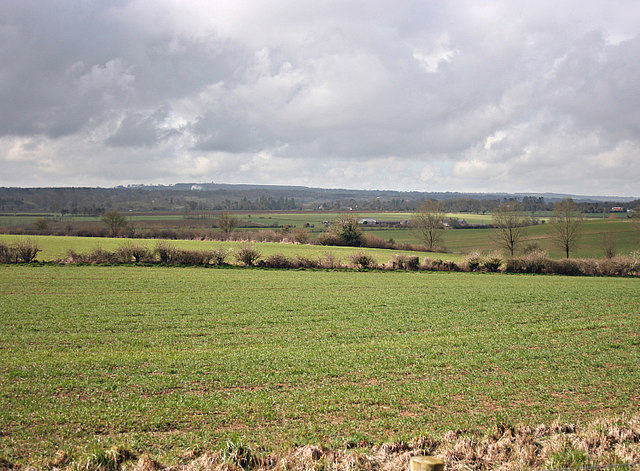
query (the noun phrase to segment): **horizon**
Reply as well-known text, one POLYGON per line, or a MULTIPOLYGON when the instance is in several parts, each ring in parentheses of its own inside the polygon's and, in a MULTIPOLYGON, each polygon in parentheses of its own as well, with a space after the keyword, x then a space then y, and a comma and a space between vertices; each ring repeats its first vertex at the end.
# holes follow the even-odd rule
MULTIPOLYGON (((128 189, 154 187, 165 187, 169 188, 184 185, 198 186, 205 185, 211 185, 235 187, 245 187, 289 188, 330 191, 346 191, 380 193, 382 192, 401 193, 446 194, 475 195, 499 196, 503 195, 510 196, 531 196, 555 198, 561 198, 566 197, 576 199, 597 199, 602 202, 619 200, 625 202, 640 200, 640 196, 605 195, 593 194, 580 194, 561 192, 512 192, 502 191, 470 192, 449 190, 439 191, 400 190, 388 188, 380 189, 372 189, 337 187, 318 187, 302 185, 247 183, 241 183, 184 181, 172 183, 135 183, 123 185, 121 184, 110 186, 0 186, 3 189, 115 189, 128 189)), ((197 189, 192 188, 188 191, 215 191, 204 188, 197 189)))

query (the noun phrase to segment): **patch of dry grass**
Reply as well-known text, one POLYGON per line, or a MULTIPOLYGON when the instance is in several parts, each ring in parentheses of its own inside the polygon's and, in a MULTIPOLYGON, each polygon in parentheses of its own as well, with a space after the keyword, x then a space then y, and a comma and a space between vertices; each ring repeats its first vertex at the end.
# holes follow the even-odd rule
MULTIPOLYGON (((411 456, 434 455, 444 459, 446 470, 503 470, 554 469, 572 467, 602 466, 640 463, 640 414, 624 419, 600 419, 586 425, 553 423, 549 425, 515 427, 499 424, 492 430, 484 434, 471 434, 460 431, 448 431, 439 440, 423 437, 410 442, 389 443, 368 449, 334 450, 308 445, 281 452, 268 452, 229 442, 223 450, 186 454, 177 465, 163 466, 146 453, 137 455, 127 449, 115 448, 99 451, 76 461, 61 452, 41 469, 72 470, 199 471, 244 471, 331 470, 342 471, 361 470, 398 471, 408 469, 411 456)), ((2 461, 0 467, 4 470, 15 469, 10 462, 2 461)))

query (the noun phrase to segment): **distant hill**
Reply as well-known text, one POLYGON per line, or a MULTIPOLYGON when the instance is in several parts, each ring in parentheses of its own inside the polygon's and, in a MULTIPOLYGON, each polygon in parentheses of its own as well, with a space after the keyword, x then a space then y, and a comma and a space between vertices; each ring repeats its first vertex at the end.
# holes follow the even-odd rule
POLYGON ((632 198, 605 196, 592 196, 546 193, 488 193, 428 192, 385 190, 328 189, 295 186, 207 183, 192 182, 169 185, 133 185, 108 188, 0 188, 0 212, 44 212, 83 214, 99 214, 112 209, 123 211, 194 211, 239 210, 259 211, 264 210, 304 210, 401 211, 412 211, 421 200, 433 199, 440 201, 446 210, 454 212, 488 212, 507 198, 525 202, 528 210, 548 210, 553 203, 567 197, 585 205, 585 211, 600 211, 608 206, 629 204, 629 207, 637 207, 637 201, 632 198))

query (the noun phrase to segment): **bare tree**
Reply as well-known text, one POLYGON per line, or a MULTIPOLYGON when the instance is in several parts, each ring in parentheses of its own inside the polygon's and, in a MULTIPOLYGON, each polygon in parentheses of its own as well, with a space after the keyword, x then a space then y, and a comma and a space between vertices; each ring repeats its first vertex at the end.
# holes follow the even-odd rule
POLYGON ((579 240, 582 230, 583 216, 579 212, 575 203, 572 199, 568 198, 554 205, 553 209, 553 213, 551 221, 554 229, 553 240, 565 253, 569 259, 570 251, 575 248, 579 240))
POLYGON ((497 244, 510 252, 513 257, 517 245, 521 242, 526 232, 526 227, 528 220, 525 215, 521 212, 517 202, 506 202, 501 204, 493 214, 493 222, 496 229, 493 237, 497 244))
POLYGON ((106 225, 109 230, 110 237, 117 237, 125 230, 127 226, 127 222, 126 217, 117 211, 113 210, 105 213, 102 217, 102 220, 106 225))
POLYGON ((436 244, 440 241, 441 235, 444 228, 443 222, 444 214, 438 201, 430 200, 419 204, 415 213, 412 219, 412 225, 419 233, 421 238, 426 244, 429 249, 433 249, 436 244))
POLYGON ((219 216, 217 220, 217 225, 225 234, 228 237, 231 232, 238 226, 238 219, 234 216, 227 212, 222 212, 219 216))

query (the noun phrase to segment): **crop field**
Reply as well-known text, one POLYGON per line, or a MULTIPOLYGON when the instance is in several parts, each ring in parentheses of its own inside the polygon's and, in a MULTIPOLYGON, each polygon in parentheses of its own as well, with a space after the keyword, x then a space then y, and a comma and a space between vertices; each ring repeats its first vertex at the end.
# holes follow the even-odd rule
POLYGON ((230 438, 276 450, 306 443, 338 447, 363 446, 429 435, 440 436, 447 430, 483 430, 501 423, 533 425, 558 419, 575 423, 603 416, 620 416, 640 409, 640 279, 626 279, 460 273, 305 271, 246 269, 13 265, 0 268, 0 458, 16 465, 41 465, 59 449, 76 458, 97 448, 121 444, 171 465, 191 450, 219 449, 230 438))

